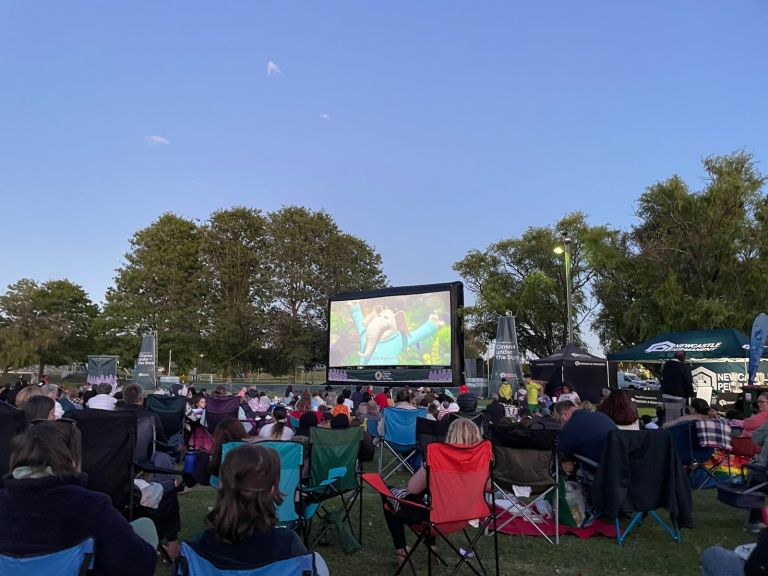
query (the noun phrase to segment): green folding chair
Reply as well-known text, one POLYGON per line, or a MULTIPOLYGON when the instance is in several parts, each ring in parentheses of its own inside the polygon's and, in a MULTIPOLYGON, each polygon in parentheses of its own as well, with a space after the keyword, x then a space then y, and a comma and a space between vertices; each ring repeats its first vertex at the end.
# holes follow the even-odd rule
POLYGON ((362 485, 358 462, 358 454, 363 437, 363 430, 359 426, 345 429, 328 429, 315 427, 310 429, 310 475, 308 483, 299 487, 300 497, 299 511, 302 534, 306 545, 310 550, 314 548, 332 525, 333 514, 341 514, 341 521, 347 524, 350 530, 354 534, 351 518, 351 513, 355 504, 359 498, 358 542, 362 543, 362 485), (314 540, 310 540, 313 518, 323 520, 320 532, 314 540), (332 510, 327 507, 336 498, 343 504, 340 509, 332 510))

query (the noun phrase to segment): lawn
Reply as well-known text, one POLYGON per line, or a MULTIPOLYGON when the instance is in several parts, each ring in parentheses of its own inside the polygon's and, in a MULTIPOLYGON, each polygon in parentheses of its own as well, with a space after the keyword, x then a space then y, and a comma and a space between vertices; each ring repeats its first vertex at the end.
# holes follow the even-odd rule
MULTIPOLYGON (((743 531, 745 513, 718 502, 714 489, 694 492, 694 529, 682 531, 682 544, 675 544, 656 522, 647 521, 633 533, 623 547, 604 537, 581 540, 573 536, 563 536, 559 546, 551 545, 541 538, 499 535, 500 574, 513 576, 574 575, 594 576, 622 574, 643 576, 668 574, 699 575, 698 556, 704 548, 717 543, 729 548, 755 540, 754 536, 743 531)), ((335 543, 335 535, 331 535, 331 544, 317 549, 326 560, 333 576, 356 576, 393 573, 396 567, 390 538, 382 517, 380 500, 369 487, 364 492, 363 549, 352 555, 345 555, 335 543)), ((183 530, 182 538, 190 537, 204 528, 204 516, 216 497, 212 488, 196 487, 180 498, 183 530)), ((492 560, 492 538, 483 538, 481 549, 484 561, 492 560)), ((426 563, 424 555, 419 555, 416 564, 418 572, 426 574, 426 563)), ((157 575, 169 575, 167 567, 159 566, 157 575)), ((434 569, 435 574, 449 574, 448 570, 434 569)), ((471 574, 466 567, 460 574, 471 574)), ((374 469, 373 463, 368 463, 366 468, 374 469)), ((398 479, 405 482, 404 476, 398 479)))

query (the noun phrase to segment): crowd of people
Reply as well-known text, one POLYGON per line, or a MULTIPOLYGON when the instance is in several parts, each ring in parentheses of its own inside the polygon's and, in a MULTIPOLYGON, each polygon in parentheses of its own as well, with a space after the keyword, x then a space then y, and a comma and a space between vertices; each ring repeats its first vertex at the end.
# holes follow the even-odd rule
MULTIPOLYGON (((54 384, 29 385, 23 381, 0 390, 0 401, 22 410, 27 427, 10 441, 9 474, 0 493, 0 554, 37 554, 65 548, 92 536, 95 540, 95 574, 154 574, 158 544, 171 559, 179 555, 178 535, 180 522, 178 505, 169 507, 170 518, 139 518, 130 524, 113 506, 108 496, 87 489, 87 478, 81 473, 81 433, 73 417, 81 410, 121 411, 142 416, 153 415, 157 442, 170 446, 188 443, 195 434, 206 434, 206 407, 211 397, 237 397, 237 413, 220 421, 209 436, 209 458, 206 469, 210 484, 218 489, 216 503, 207 516, 208 529, 191 540, 197 549, 209 559, 243 567, 279 560, 308 552, 295 532, 278 526, 275 509, 287 496, 279 493, 280 463, 275 452, 258 444, 263 440, 292 440, 308 444, 312 428, 363 428, 358 458, 362 462, 372 460, 378 440, 386 434, 384 411, 393 408, 406 410, 423 409, 426 419, 450 421, 446 442, 470 446, 492 436, 492 425, 535 426, 537 422, 557 431, 564 473, 571 474, 576 456, 599 462, 608 434, 613 430, 667 430, 694 420, 723 421, 765 450, 758 457, 768 464, 768 393, 758 396, 755 413, 745 419, 737 408, 724 417, 713 410, 705 400, 690 397, 684 356, 678 356, 668 378, 681 381, 662 388, 665 407, 654 417, 640 415, 629 394, 621 389, 606 390, 597 406, 580 398, 572 383, 564 382, 549 397, 545 384, 526 375, 516 391, 506 378, 484 409, 480 409, 477 396, 464 385, 455 396, 445 389, 403 387, 376 392, 370 387, 295 391, 291 385, 278 397, 248 386, 233 392, 221 385, 210 391, 175 384, 167 393, 186 398, 185 431, 181 438, 167 438, 159 415, 146 411, 143 389, 136 385, 119 386, 103 383, 70 394, 54 384), (234 443, 237 447, 223 455, 223 445, 234 443)), ((405 505, 398 501, 383 501, 383 515, 399 562, 406 557, 405 525, 418 522, 425 509, 405 505)), ((402 501, 424 502, 427 487, 424 461, 416 461, 415 472, 404 486, 391 488, 402 501)), ((715 573, 713 566, 733 565, 749 574, 749 559, 739 558, 731 551, 713 547, 702 556, 702 573, 715 573)), ((768 556, 768 532, 762 522, 763 510, 751 513, 748 529, 762 532, 753 558, 768 556)), ((150 481, 162 487, 162 497, 177 498, 180 481, 172 474, 157 474, 150 481)), ((179 468, 178 452, 156 451, 154 465, 169 469, 179 468)), ((319 556, 320 573, 327 569, 319 556)), ((305 464, 311 451, 305 449, 305 464)))

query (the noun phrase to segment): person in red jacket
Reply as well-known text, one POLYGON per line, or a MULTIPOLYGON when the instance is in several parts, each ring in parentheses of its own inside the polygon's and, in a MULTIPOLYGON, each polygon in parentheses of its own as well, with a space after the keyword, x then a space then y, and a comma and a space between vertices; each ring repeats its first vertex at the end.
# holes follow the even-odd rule
POLYGON ((378 406, 382 409, 386 408, 390 406, 390 398, 389 396, 390 392, 390 388, 385 387, 383 391, 378 394, 374 397, 374 401, 378 404, 378 406))

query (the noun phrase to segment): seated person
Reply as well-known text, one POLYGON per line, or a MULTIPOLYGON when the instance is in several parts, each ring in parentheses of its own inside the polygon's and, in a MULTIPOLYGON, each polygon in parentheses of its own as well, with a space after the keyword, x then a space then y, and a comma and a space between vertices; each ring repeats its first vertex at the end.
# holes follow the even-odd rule
POLYGON ((86 407, 91 409, 114 410, 117 400, 112 394, 112 388, 111 384, 105 383, 99 383, 94 388, 96 394, 86 401, 86 407))
POLYGON ((680 417, 673 420, 664 422, 663 428, 667 428, 695 420, 709 419, 717 416, 716 412, 712 410, 706 400, 699 398, 695 398, 691 403, 689 414, 680 417))
POLYGON ((459 408, 458 412, 452 412, 447 415, 449 422, 457 418, 468 418, 480 427, 482 433, 487 436, 487 424, 484 412, 477 412, 478 400, 476 395, 472 393, 467 393, 459 396, 456 403, 458 404, 459 408))
MULTIPOLYGON (((206 518, 210 528, 190 540, 192 547, 202 556, 215 565, 232 569, 254 567, 309 553, 295 531, 277 526, 276 508, 282 503, 284 497, 279 491, 280 461, 276 452, 257 443, 240 445, 229 452, 221 467, 220 474, 220 484, 215 505, 206 518)), ((321 557, 316 553, 317 575, 327 575, 328 571, 321 557)))
POLYGON ((259 432, 259 437, 263 439, 280 440, 290 440, 294 437, 294 432, 287 424, 287 409, 281 406, 276 406, 272 412, 272 416, 273 422, 263 426, 259 432))
POLYGON ((767 573, 765 568, 768 564, 768 529, 763 529, 760 533, 756 545, 752 546, 739 547, 732 551, 719 546, 710 547, 704 550, 701 555, 701 576, 729 576, 733 575, 744 576, 763 576, 767 573))
POLYGON ((557 403, 555 407, 556 417, 561 426, 558 444, 561 451, 568 459, 577 454, 599 463, 602 453, 604 444, 609 432, 618 428, 608 416, 600 412, 591 412, 577 408, 572 401, 565 400, 557 403))
POLYGON ((235 418, 224 418, 216 427, 214 431, 213 446, 210 460, 208 466, 208 471, 210 475, 210 485, 214 487, 218 487, 218 476, 222 461, 222 449, 225 444, 233 442, 245 442, 248 437, 248 435, 242 423, 235 418))
POLYGON ((27 424, 31 423, 38 420, 47 420, 51 421, 55 420, 55 401, 47 396, 38 395, 32 397, 24 403, 22 410, 24 412, 27 424))
POLYGON ((349 417, 350 415, 350 408, 346 405, 344 395, 337 397, 336 404, 333 406, 332 415, 335 416, 339 414, 343 414, 349 417))
POLYGON ((742 429, 742 436, 750 437, 754 431, 761 427, 768 422, 768 393, 762 393, 758 396, 757 403, 757 412, 743 420, 742 429))
MULTIPOLYGON (((392 538, 398 562, 403 562, 407 554, 405 532, 405 526, 418 523, 427 519, 428 513, 425 509, 414 507, 382 496, 384 517, 392 538)), ((458 418, 451 423, 447 432, 446 443, 467 446, 472 446, 482 441, 480 429, 469 418, 458 418)), ((421 504, 425 503, 427 488, 427 477, 426 468, 421 466, 408 482, 406 489, 396 488, 391 490, 395 496, 421 504)), ((435 536, 427 536, 427 542, 434 550, 435 544, 435 536)))
POLYGON ((612 389, 608 397, 603 400, 598 407, 597 410, 607 415, 616 424, 618 428, 628 430, 640 430, 637 410, 629 395, 626 391, 619 389, 612 389))
POLYGON ((10 446, 10 467, 12 472, 0 494, 0 554, 41 555, 72 547, 89 537, 94 538, 94 574, 98 576, 150 576, 154 574, 157 559, 155 549, 136 534, 126 519, 114 508, 108 495, 84 488, 85 478, 80 472, 81 448, 80 430, 70 421, 42 422, 31 426, 28 430, 12 439, 10 446))

